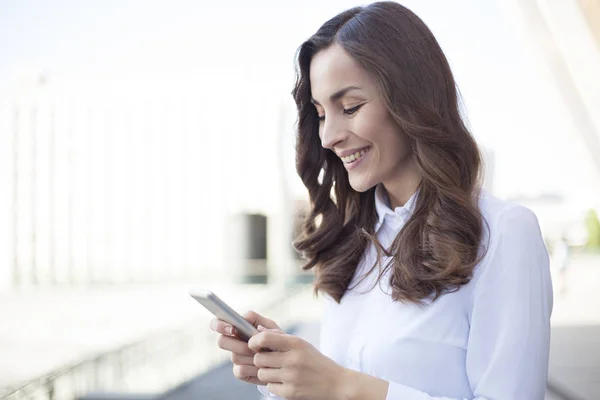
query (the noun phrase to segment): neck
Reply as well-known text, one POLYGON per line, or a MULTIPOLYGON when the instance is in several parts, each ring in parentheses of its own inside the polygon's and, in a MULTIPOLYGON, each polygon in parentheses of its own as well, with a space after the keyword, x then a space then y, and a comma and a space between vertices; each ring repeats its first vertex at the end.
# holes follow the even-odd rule
POLYGON ((416 164, 413 162, 403 168, 401 174, 396 176, 392 179, 382 183, 387 192, 390 204, 392 210, 398 207, 404 206, 409 199, 416 191, 421 181, 421 177, 416 168, 416 164))

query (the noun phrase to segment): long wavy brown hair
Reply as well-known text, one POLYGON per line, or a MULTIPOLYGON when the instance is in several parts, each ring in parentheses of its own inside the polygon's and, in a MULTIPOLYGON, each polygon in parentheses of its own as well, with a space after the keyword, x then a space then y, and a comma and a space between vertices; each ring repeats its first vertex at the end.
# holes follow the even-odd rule
POLYGON ((435 300, 444 293, 455 291, 470 281, 475 267, 483 255, 480 251, 485 223, 478 207, 481 176, 481 156, 477 145, 461 117, 457 88, 448 62, 433 34, 419 17, 401 5, 393 2, 377 2, 365 7, 357 7, 343 12, 328 21, 311 37, 300 46, 297 55, 297 77, 293 95, 298 108, 297 171, 309 193, 310 210, 294 246, 307 261, 302 269, 315 268, 315 292, 323 291, 339 302, 350 285, 357 267, 369 245, 373 243, 378 250, 380 266, 382 253, 390 257, 390 262, 380 269, 379 279, 391 267, 390 282, 393 300, 423 304, 427 298, 435 300), (375 235, 376 214, 373 188, 361 193, 351 189, 347 173, 341 161, 333 152, 322 147, 318 133, 318 113, 311 102, 310 65, 313 56, 334 43, 341 45, 368 73, 378 86, 380 96, 402 132, 407 135, 411 152, 422 178, 414 211, 389 248, 383 249, 375 235))

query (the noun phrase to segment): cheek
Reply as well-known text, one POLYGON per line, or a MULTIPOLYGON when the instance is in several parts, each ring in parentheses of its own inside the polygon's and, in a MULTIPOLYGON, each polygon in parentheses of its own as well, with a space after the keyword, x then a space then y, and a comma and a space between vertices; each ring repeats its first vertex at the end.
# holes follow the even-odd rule
POLYGON ((396 159, 406 154, 408 150, 408 144, 403 134, 393 127, 388 126, 386 130, 379 131, 376 140, 376 146, 383 157, 387 158, 396 159))
POLYGON ((396 156, 400 158, 404 158, 406 155, 410 153, 408 141, 405 135, 401 133, 397 132, 395 134, 395 138, 394 149, 396 153, 396 156))
POLYGON ((405 163, 410 153, 408 146, 408 143, 403 140, 403 136, 397 131, 392 131, 386 137, 377 147, 378 160, 377 163, 379 172, 385 174, 392 173, 405 163))
POLYGON ((373 146, 374 154, 378 159, 378 163, 385 165, 395 165, 409 153, 409 145, 406 137, 399 129, 396 123, 387 111, 377 110, 372 109, 367 111, 355 120, 353 128, 355 134, 365 141, 370 142, 373 146))

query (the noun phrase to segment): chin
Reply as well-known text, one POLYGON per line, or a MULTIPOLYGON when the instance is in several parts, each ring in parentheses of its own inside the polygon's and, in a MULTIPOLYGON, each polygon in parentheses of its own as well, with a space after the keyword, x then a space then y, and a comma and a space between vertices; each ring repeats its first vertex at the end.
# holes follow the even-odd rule
POLYGON ((376 184, 359 179, 354 179, 350 178, 349 181, 350 186, 356 191, 362 193, 367 191, 376 185, 376 184))

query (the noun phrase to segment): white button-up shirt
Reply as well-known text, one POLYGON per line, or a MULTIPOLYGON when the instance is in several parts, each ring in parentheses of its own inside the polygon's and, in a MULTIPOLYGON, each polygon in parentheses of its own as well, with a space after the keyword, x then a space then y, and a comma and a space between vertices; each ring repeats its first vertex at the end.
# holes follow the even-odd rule
MULTIPOLYGON (((502 201, 483 191, 479 204, 483 216, 489 225, 489 243, 486 255, 477 266, 472 280, 455 292, 444 294, 433 303, 429 302, 424 306, 392 301, 388 274, 377 284, 378 268, 359 284, 355 285, 375 262, 377 257, 374 245, 370 246, 358 267, 353 282, 339 304, 326 295, 325 311, 321 325, 320 350, 340 365, 389 381, 387 400, 465 399, 524 400, 543 399, 547 380, 552 302, 552 287, 547 253, 535 214, 525 207, 502 201)), ((388 247, 413 212, 417 193, 402 207, 390 209, 385 191, 381 185, 375 190, 377 215, 376 234, 383 247, 388 247)), ((487 243, 487 233, 482 243, 487 243)))

